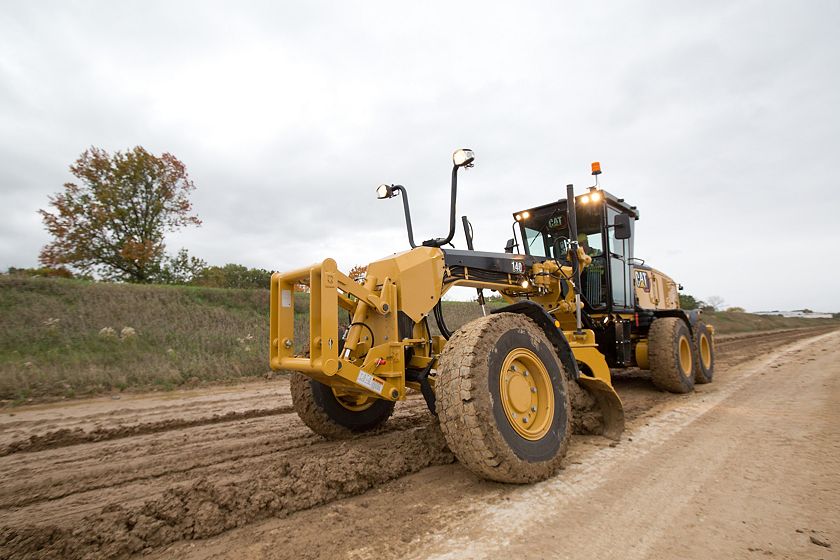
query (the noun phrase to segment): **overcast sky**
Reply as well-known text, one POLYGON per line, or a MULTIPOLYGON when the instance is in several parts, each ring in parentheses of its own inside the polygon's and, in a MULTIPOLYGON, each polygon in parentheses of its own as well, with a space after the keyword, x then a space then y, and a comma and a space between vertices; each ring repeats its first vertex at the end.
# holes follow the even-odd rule
POLYGON ((72 177, 67 168, 89 145, 113 151, 140 145, 155 153, 169 152, 183 160, 196 184, 194 207, 205 225, 168 237, 170 251, 183 247, 212 264, 237 263, 279 271, 334 257, 344 269, 407 248, 400 200, 376 201, 374 189, 381 182, 401 183, 409 189, 417 238, 446 235, 451 152, 460 146, 475 149, 476 166, 462 174, 457 215, 468 214, 474 226, 477 249, 500 251, 510 235, 511 212, 564 197, 565 185, 590 186, 589 162, 602 162, 601 186, 640 208, 635 253, 683 284, 686 292, 701 298, 713 295, 750 310, 806 308, 840 312, 840 187, 837 168, 840 151, 840 1, 617 2, 127 2, 29 2, 0 0, 0 268, 34 266, 47 237, 36 211, 72 177))

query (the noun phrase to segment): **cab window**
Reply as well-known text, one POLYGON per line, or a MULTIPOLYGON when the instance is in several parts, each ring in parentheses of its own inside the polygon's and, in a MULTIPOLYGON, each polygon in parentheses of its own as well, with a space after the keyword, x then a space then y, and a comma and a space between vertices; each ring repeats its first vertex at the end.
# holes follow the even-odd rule
POLYGON ((524 227, 526 242, 528 249, 527 251, 530 255, 542 257, 546 257, 545 242, 542 232, 527 227, 524 227))

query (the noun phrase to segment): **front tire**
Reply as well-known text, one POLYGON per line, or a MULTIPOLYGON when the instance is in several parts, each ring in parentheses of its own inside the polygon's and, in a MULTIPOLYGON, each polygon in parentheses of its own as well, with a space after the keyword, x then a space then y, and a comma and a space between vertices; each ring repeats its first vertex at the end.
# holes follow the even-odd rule
POLYGON ((571 432, 569 395, 567 375, 552 346, 538 326, 523 314, 499 313, 472 321, 457 331, 447 343, 439 359, 436 387, 437 412, 441 427, 449 447, 463 465, 481 477, 501 482, 526 483, 545 479, 553 475, 559 468, 567 449, 571 432))
POLYGON ((649 331, 649 357, 652 381, 658 388, 675 393, 687 393, 692 391, 694 387, 694 360, 691 339, 691 334, 685 322, 678 318, 670 317, 663 317, 654 320, 649 331))
POLYGON ((357 397, 337 395, 333 389, 298 372, 292 372, 290 379, 290 390, 294 409, 303 422, 316 433, 328 439, 345 439, 357 434, 373 430, 383 424, 391 415, 395 407, 395 402, 369 397, 357 397))

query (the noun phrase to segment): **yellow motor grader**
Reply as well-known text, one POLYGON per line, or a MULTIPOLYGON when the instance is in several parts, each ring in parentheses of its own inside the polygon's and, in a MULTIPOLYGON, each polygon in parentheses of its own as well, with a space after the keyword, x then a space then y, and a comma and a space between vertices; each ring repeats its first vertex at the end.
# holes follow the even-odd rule
POLYGON ((681 394, 712 380, 714 365, 713 329, 702 321, 697 311, 680 310, 677 283, 633 256, 633 230, 639 211, 598 186, 599 163, 591 165, 596 185, 576 196, 572 185, 567 185, 565 199, 513 213, 514 236, 500 253, 473 250, 472 227, 463 216, 468 250, 447 249, 455 235, 458 172, 473 165, 474 152, 462 148, 453 154, 449 235, 415 243, 407 191, 402 185, 381 185, 377 191, 379 199, 402 198, 410 249, 368 264, 365 276, 357 280, 339 271, 333 259, 271 277, 270 364, 273 369, 293 371, 290 383, 295 410, 308 426, 326 438, 342 438, 382 426, 410 389, 421 392, 433 414, 437 415, 448 445, 462 464, 484 478, 505 482, 531 482, 549 477, 558 469, 569 442, 573 417, 586 407, 597 416, 600 433, 617 440, 624 428, 623 406, 611 383, 611 368, 649 368, 654 385, 681 394), (445 322, 441 298, 455 286, 476 288, 483 316, 451 332, 445 322), (302 286, 309 290, 309 324, 307 340, 295 340, 295 291, 302 286), (483 291, 497 292, 507 304, 488 310, 483 291), (340 310, 345 310, 349 319, 342 325, 340 310), (438 334, 430 327, 430 316, 435 322, 438 334))

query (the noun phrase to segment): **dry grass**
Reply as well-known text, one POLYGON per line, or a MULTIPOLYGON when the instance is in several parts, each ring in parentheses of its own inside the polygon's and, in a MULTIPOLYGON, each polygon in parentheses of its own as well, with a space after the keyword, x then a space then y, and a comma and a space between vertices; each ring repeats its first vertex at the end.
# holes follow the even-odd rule
POLYGON ((205 288, 100 284, 58 279, 1 277, 0 282, 0 398, 8 401, 47 396, 73 396, 133 387, 164 388, 202 381, 227 379, 264 373, 268 368, 267 329, 268 292, 260 290, 224 290, 205 288), (134 330, 134 337, 126 327, 134 330))
POLYGON ((735 312, 707 312, 702 315, 705 321, 715 326, 717 334, 728 334, 774 330, 780 329, 803 328, 825 326, 840 326, 840 321, 833 319, 786 318, 779 316, 769 316, 735 312))
MULTIPOLYGON (((0 276, 0 400, 19 402, 34 398, 79 396, 133 388, 168 388, 205 382, 231 380, 268 373, 268 291, 95 283, 61 279, 0 276)), ((708 313, 705 318, 722 333, 816 326, 837 321, 764 317, 742 313, 708 313)), ((470 302, 444 302, 444 313, 450 330, 482 315, 478 304, 470 302)), ((305 339, 308 326, 308 295, 296 294, 296 341, 305 339)), ((490 308, 503 305, 495 301, 490 308)))

